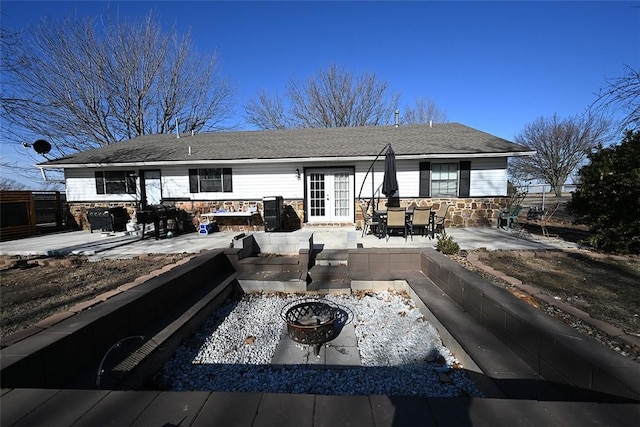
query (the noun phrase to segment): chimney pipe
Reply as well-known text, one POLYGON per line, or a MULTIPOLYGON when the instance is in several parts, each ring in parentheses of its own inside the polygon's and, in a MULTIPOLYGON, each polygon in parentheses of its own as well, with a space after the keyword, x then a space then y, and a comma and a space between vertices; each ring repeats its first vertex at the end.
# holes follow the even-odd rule
POLYGON ((395 112, 395 127, 399 127, 399 112, 400 114, 399 110, 396 109, 395 112))

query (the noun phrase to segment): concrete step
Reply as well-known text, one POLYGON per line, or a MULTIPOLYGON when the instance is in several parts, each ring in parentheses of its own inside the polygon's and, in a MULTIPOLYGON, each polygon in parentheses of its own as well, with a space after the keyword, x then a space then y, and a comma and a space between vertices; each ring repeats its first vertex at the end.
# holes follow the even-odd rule
POLYGON ((315 255, 315 264, 322 266, 329 266, 348 265, 348 251, 344 250, 323 250, 315 255))
POLYGON ((308 273, 312 281, 319 281, 348 280, 349 276, 349 269, 347 265, 317 265, 317 264, 311 268, 308 273))
POLYGON ((266 255, 268 256, 250 257, 244 258, 238 262, 239 268, 241 272, 277 271, 278 272, 291 272, 300 271, 300 263, 298 257, 290 256, 266 255))
POLYGON ((313 281, 307 285, 306 289, 308 292, 327 293, 335 294, 338 293, 343 293, 347 294, 351 293, 351 281, 348 279, 333 279, 335 280, 313 281))
POLYGON ((254 292, 305 292, 307 287, 306 275, 304 278, 301 272, 258 271, 249 271, 238 274, 237 281, 245 293, 254 292))

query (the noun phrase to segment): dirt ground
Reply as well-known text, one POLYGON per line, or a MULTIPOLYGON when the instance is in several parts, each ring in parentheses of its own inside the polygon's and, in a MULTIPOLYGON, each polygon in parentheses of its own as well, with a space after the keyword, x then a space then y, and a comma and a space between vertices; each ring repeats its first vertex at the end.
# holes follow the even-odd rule
POLYGON ((48 316, 65 311, 74 305, 133 281, 137 278, 159 269, 166 265, 173 264, 188 255, 179 254, 163 255, 146 255, 132 259, 110 260, 91 262, 85 257, 72 256, 61 258, 27 257, 16 257, 4 256, 0 257, 0 338, 10 334, 32 326, 48 316))
MULTIPOLYGON (((559 203, 558 209, 547 225, 549 235, 562 240, 583 245, 585 249, 578 253, 567 251, 479 251, 479 258, 482 263, 541 290, 555 299, 586 312, 593 318, 601 320, 617 327, 629 335, 640 337, 640 256, 607 255, 588 250, 590 233, 586 226, 573 224, 571 216, 566 209, 566 203, 571 197, 551 197, 547 199, 547 206, 559 203)), ((568 313, 525 294, 511 285, 471 266, 466 260, 466 252, 453 257, 464 266, 480 275, 493 284, 507 289, 516 296, 543 310, 546 314, 570 326, 622 354, 640 362, 640 348, 628 346, 616 338, 608 335, 568 313)), ((519 223, 530 234, 538 239, 544 238, 539 223, 526 220, 522 214, 519 223)), ((540 206, 540 200, 536 200, 534 195, 525 200, 524 206, 540 206)))
POLYGON ((640 259, 636 257, 608 256, 583 252, 577 253, 557 251, 495 251, 478 253, 481 262, 520 280, 525 284, 538 287, 542 292, 581 310, 593 317, 614 325, 630 335, 640 336, 640 259))

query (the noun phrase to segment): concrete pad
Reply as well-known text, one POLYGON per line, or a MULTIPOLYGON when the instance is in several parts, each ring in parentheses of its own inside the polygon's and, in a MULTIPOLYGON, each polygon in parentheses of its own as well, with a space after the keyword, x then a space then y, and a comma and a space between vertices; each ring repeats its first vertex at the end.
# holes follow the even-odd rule
POLYGON ((83 415, 102 400, 108 392, 96 390, 62 390, 24 417, 14 426, 23 426, 34 427, 39 426, 48 427, 52 425, 52 420, 56 420, 56 425, 71 425, 82 418, 83 415))
POLYGON ((361 360, 358 347, 352 346, 343 346, 325 345, 325 367, 330 368, 344 368, 361 366, 361 360))
POLYGON ((131 425, 160 392, 156 391, 140 392, 138 391, 111 391, 100 402, 85 414, 73 425, 82 426, 118 426, 131 425))
POLYGON ((435 421, 429 409, 428 403, 428 399, 423 397, 414 397, 404 396, 400 397, 381 395, 371 395, 370 400, 376 427, 409 427, 432 426, 436 425, 435 421))
POLYGON ((508 425, 516 423, 519 426, 529 426, 533 427, 557 425, 557 420, 550 415, 538 401, 524 400, 490 399, 488 398, 480 399, 476 398, 469 401, 468 413, 469 419, 471 425, 480 425, 488 423, 495 425, 508 425))
POLYGON ((277 347, 271 361, 271 365, 275 367, 294 366, 306 366, 308 359, 308 351, 299 347, 300 345, 294 342, 286 336, 282 337, 277 347))
POLYGON ((204 403, 210 397, 208 392, 188 392, 165 392, 158 395, 144 411, 133 425, 141 427, 155 425, 155 426, 178 425, 191 425, 195 419, 204 403))
POLYGON ((351 426, 374 426, 371 404, 368 396, 336 396, 318 395, 316 398, 316 409, 313 426, 320 427, 351 426))
POLYGON ((0 410, 0 425, 5 426, 13 425, 29 414, 42 404, 61 391, 60 390, 50 389, 15 389, 2 394, 2 400, 1 402, 2 410, 0 410))
MULTIPOLYGON (((154 253, 198 253, 204 250, 229 248, 237 232, 230 231, 218 232, 203 236, 195 232, 157 240, 151 235, 145 235, 144 241, 138 236, 125 235, 121 232, 105 236, 87 231, 70 231, 58 233, 45 234, 22 239, 0 242, 0 255, 42 255, 49 256, 73 254, 88 255, 94 260, 117 258, 130 258, 139 254, 154 253)), ((390 248, 435 248, 436 239, 416 239, 405 242, 402 238, 379 239, 372 235, 361 236, 354 226, 340 227, 321 227, 307 226, 295 231, 278 233, 250 232, 264 253, 298 253, 301 247, 308 247, 309 239, 313 236, 314 246, 326 249, 390 248)), ((465 250, 484 248, 489 250, 506 249, 576 249, 578 245, 556 239, 518 238, 508 231, 491 227, 470 227, 468 228, 449 228, 445 231, 465 250)))
POLYGON ((214 391, 201 409, 194 422, 191 427, 232 426, 236 426, 240 427, 245 426, 249 427, 252 426, 257 415, 260 402, 262 398, 262 394, 258 393, 239 393, 215 392, 214 391))
POLYGON ((335 347, 357 347, 357 339, 354 326, 351 322, 350 324, 345 325, 338 336, 334 339, 328 342, 327 345, 335 347))
POLYGON ((314 413, 315 399, 315 395, 305 394, 275 394, 265 393, 262 398, 253 427, 265 427, 269 426, 288 427, 312 426, 314 413))
POLYGON ((357 345, 357 341, 353 325, 347 324, 343 329, 338 337, 334 340, 320 346, 319 356, 315 356, 315 346, 299 344, 288 337, 285 325, 281 337, 271 361, 271 365, 277 367, 292 366, 326 368, 343 368, 348 367, 361 366, 360 354, 357 345))

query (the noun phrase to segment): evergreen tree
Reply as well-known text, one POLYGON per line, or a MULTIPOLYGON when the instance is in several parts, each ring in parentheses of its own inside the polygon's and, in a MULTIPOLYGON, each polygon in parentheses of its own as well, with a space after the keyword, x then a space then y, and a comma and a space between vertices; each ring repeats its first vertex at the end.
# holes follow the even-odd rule
POLYGON ((591 241, 594 247, 607 251, 630 253, 640 253, 640 182, 640 132, 628 131, 621 144, 600 149, 589 155, 590 163, 579 170, 580 185, 568 205, 568 209, 574 216, 577 223, 587 225, 593 233, 591 241))

